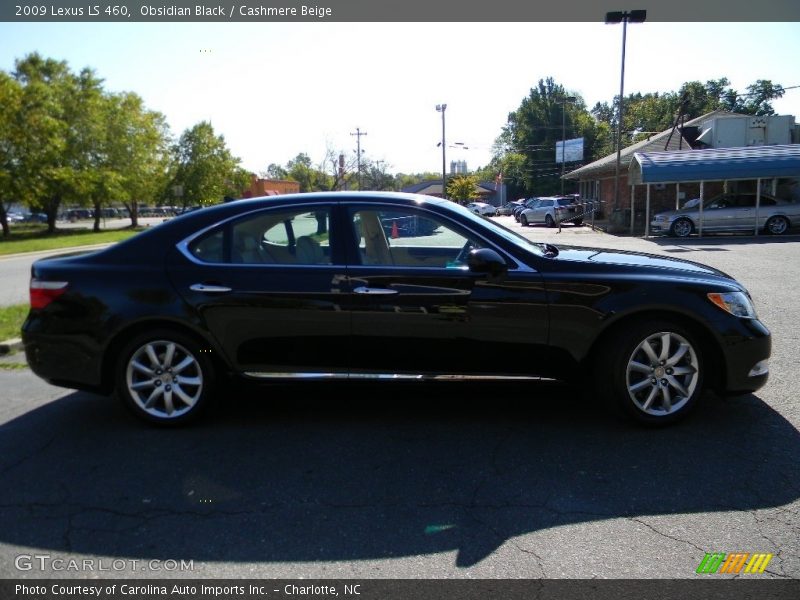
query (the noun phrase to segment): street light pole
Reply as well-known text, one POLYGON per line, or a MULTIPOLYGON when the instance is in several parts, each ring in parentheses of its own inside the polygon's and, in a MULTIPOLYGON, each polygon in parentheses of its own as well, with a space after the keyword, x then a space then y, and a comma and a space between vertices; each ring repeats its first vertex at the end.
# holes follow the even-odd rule
POLYGON ((445 126, 445 111, 447 107, 447 104, 437 104, 436 107, 437 112, 441 112, 442 118, 442 139, 441 143, 442 149, 442 198, 447 198, 446 187, 446 149, 445 126))
POLYGON ((561 175, 561 194, 563 197, 565 190, 564 191, 565 184, 564 180, 565 170, 565 147, 566 143, 565 122, 566 104, 576 102, 576 97, 572 96, 564 97, 560 103, 562 106, 562 145, 561 160, 562 164, 561 175))
POLYGON ((633 10, 629 11, 607 12, 605 24, 616 24, 621 22, 623 26, 622 51, 620 85, 619 104, 616 141, 616 163, 614 185, 614 208, 620 208, 619 189, 620 166, 621 160, 621 140, 623 116, 625 59, 627 23, 643 23, 646 19, 646 10, 633 10))

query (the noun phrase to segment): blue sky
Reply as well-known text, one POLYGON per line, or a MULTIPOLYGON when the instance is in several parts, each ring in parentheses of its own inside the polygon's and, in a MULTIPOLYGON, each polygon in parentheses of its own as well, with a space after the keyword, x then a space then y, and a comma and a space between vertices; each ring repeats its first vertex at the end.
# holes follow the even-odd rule
MULTIPOLYGON (((622 29, 598 23, 131 23, 0 23, 0 68, 11 71, 15 59, 33 51, 68 62, 74 70, 90 65, 113 91, 131 90, 143 97, 148 107, 165 114, 175 136, 201 120, 209 120, 248 169, 259 172, 272 163, 284 164, 300 152, 307 152, 315 163, 322 160, 328 147, 354 155, 356 126, 368 133, 361 141, 366 157, 386 161, 390 172, 440 171, 441 118, 434 105, 446 102, 447 143, 463 142, 470 150, 448 149, 448 160, 466 160, 472 169, 488 162, 491 145, 508 117, 539 79, 550 76, 592 106, 597 102, 610 102, 619 89, 622 29)), ((625 92, 675 91, 684 81, 728 77, 739 92, 758 79, 769 79, 786 87, 800 85, 800 23, 648 23, 628 26, 625 92)), ((778 113, 800 116, 800 86, 774 104, 778 113)))

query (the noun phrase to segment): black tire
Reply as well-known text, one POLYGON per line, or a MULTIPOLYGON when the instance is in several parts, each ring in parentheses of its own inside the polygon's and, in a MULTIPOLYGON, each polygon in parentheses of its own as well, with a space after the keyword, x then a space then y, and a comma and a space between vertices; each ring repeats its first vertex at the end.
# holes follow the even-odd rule
POLYGON ((573 222, 575 226, 582 226, 583 222, 583 219, 577 219, 573 221, 573 222))
POLYGON ((520 221, 521 225, 526 227, 529 224, 527 218, 523 213, 520 217, 520 221))
POLYGON ((673 222, 670 228, 670 235, 674 237, 688 237, 694 230, 694 225, 688 218, 682 217, 673 222))
POLYGON ((787 218, 782 216, 773 216, 766 221, 765 228, 766 232, 772 235, 781 235, 788 231, 790 224, 787 218))
POLYGON ((548 215, 545 216, 545 223, 547 227, 551 227, 551 228, 555 226, 555 222, 552 216, 548 214, 548 215))
POLYGON ((117 394, 124 404, 138 417, 150 423, 165 426, 179 425, 195 419, 207 409, 213 395, 215 373, 208 352, 191 337, 172 329, 159 329, 136 336, 121 350, 117 363, 115 383, 117 394))
POLYGON ((597 394, 601 396, 610 407, 642 424, 654 426, 666 425, 684 418, 694 409, 703 392, 704 376, 704 360, 701 346, 691 331, 676 323, 665 320, 638 323, 622 328, 599 350, 594 367, 594 380, 597 394), (649 354, 645 346, 649 346, 649 354))

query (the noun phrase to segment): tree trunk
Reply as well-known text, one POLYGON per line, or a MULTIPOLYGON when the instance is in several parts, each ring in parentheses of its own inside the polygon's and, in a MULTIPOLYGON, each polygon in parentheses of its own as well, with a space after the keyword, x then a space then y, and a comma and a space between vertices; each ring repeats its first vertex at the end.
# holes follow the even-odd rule
POLYGON ((3 236, 6 237, 10 236, 10 231, 8 223, 7 211, 3 203, 0 201, 0 226, 2 226, 3 236))
POLYGON ((129 216, 131 220, 131 227, 134 228, 138 227, 138 202, 133 201, 129 204, 125 204, 125 206, 129 212, 129 216))
POLYGON ((58 210, 60 203, 60 199, 58 196, 54 196, 45 208, 46 212, 48 229, 47 230, 47 234, 53 234, 56 229, 56 222, 58 210))
POLYGON ((101 209, 100 202, 96 201, 93 203, 94 207, 94 219, 93 232, 100 232, 100 227, 101 209))

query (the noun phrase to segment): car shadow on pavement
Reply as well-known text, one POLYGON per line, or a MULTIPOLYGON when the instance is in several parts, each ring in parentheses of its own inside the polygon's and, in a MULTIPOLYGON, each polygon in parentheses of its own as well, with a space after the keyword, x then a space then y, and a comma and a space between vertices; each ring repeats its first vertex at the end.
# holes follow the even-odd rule
POLYGON ((753 510, 784 505, 800 498, 800 435, 794 426, 754 395, 725 401, 709 396, 690 420, 672 427, 652 430, 617 421, 569 387, 469 383, 438 385, 280 385, 236 392, 236 402, 205 421, 182 429, 157 429, 140 424, 108 398, 74 392, 0 426, 0 543, 55 552, 131 558, 237 562, 346 561, 422 555, 457 550, 457 566, 473 566, 516 535, 582 522, 663 514, 753 510))

